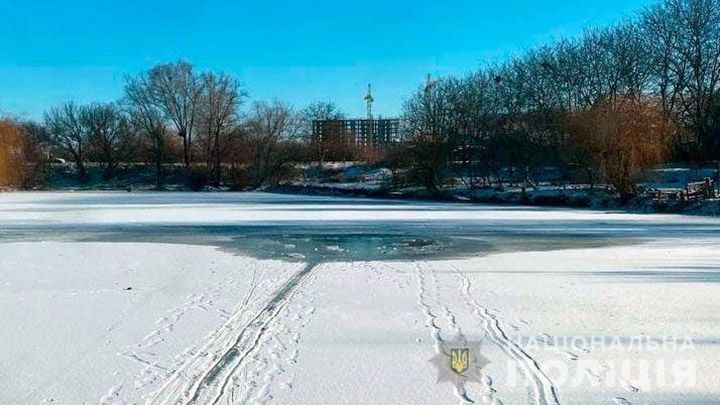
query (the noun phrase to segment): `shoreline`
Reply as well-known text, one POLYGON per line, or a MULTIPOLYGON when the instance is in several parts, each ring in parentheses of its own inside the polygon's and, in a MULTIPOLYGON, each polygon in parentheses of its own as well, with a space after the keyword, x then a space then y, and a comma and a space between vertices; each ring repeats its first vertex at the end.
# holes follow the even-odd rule
POLYGON ((653 214, 672 214, 715 217, 720 216, 720 200, 703 200, 689 204, 681 204, 669 205, 656 203, 645 197, 638 197, 625 205, 620 204, 619 200, 604 190, 598 188, 590 192, 586 189, 579 189, 528 191, 524 198, 521 191, 505 191, 483 190, 474 194, 459 190, 443 190, 433 195, 423 188, 401 189, 340 187, 333 185, 316 185, 283 184, 252 189, 234 190, 228 187, 214 188, 208 187, 202 190, 192 190, 185 186, 171 185, 159 190, 152 187, 95 187, 43 188, 27 189, 5 188, 0 189, 0 193, 29 192, 153 192, 170 193, 179 192, 202 193, 248 192, 257 191, 277 194, 334 197, 349 197, 391 200, 427 202, 440 202, 456 204, 488 204, 514 206, 563 208, 618 211, 630 213, 653 214))

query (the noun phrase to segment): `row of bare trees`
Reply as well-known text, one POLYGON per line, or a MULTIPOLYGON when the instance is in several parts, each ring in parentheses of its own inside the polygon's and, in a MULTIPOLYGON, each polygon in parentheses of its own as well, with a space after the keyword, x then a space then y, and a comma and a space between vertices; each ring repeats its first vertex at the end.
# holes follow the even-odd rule
POLYGON ((45 127, 53 144, 60 148, 74 161, 81 176, 86 176, 86 161, 92 160, 103 164, 103 177, 106 181, 111 178, 120 163, 126 161, 134 150, 136 141, 128 118, 117 105, 111 103, 103 104, 99 103, 95 104, 80 105, 72 102, 68 102, 60 106, 52 108, 45 114, 45 127))
POLYGON ((198 152, 214 184, 219 185, 221 176, 221 167, 225 162, 231 138, 239 133, 238 129, 239 117, 238 110, 246 94, 240 83, 234 76, 224 73, 207 72, 197 73, 192 65, 186 62, 159 65, 137 75, 126 77, 125 96, 122 102, 137 129, 146 138, 150 156, 156 167, 156 180, 159 187, 162 177, 162 165, 166 160, 166 139, 169 133, 175 133, 182 141, 182 161, 187 169, 195 163, 194 152, 198 152))
POLYGON ((81 105, 70 101, 46 111, 42 128, 47 132, 46 140, 56 154, 73 162, 80 177, 87 176, 87 162, 100 163, 103 169, 103 180, 112 179, 121 163, 151 163, 155 169, 155 182, 158 187, 162 186, 165 166, 170 163, 179 163, 184 166, 189 177, 202 176, 202 183, 219 186, 225 177, 230 176, 248 186, 256 187, 281 177, 289 164, 306 154, 299 135, 310 129, 309 124, 316 113, 327 108, 336 109, 333 105, 325 103, 314 104, 305 111, 297 112, 286 104, 278 101, 254 103, 247 108, 241 108, 247 94, 238 79, 230 74, 211 72, 198 72, 189 62, 162 64, 133 76, 126 76, 123 98, 114 103, 96 103, 81 105))
POLYGON ((637 174, 644 168, 672 158, 701 162, 720 158, 720 0, 666 0, 644 11, 637 19, 608 28, 587 30, 579 37, 536 48, 519 57, 501 64, 486 67, 464 77, 450 77, 428 82, 407 101, 404 109, 410 150, 402 153, 412 158, 409 164, 417 181, 435 191, 448 177, 459 178, 471 188, 495 182, 501 187, 503 174, 521 179, 523 187, 534 187, 534 172, 548 166, 559 168, 568 181, 582 173, 584 182, 610 182, 625 199, 634 194, 637 174))

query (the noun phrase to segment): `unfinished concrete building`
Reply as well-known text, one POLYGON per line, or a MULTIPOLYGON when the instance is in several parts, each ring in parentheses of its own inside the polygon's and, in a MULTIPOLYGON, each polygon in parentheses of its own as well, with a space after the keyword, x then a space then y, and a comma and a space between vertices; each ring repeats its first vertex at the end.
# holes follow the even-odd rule
POLYGON ((313 142, 323 144, 342 144, 351 147, 385 149, 399 140, 400 119, 335 119, 333 120, 317 120, 313 121, 313 125, 312 138, 313 142))

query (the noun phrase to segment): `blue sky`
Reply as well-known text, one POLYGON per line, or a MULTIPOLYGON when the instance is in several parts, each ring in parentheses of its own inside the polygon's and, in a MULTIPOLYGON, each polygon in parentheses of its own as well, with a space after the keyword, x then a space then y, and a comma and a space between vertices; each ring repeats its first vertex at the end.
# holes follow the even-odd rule
POLYGON ((351 115, 364 115, 363 95, 368 82, 373 83, 376 114, 387 116, 399 114, 403 102, 429 72, 435 76, 468 72, 488 62, 503 60, 533 46, 580 33, 584 27, 609 25, 634 15, 653 0, 537 1, 503 0, 328 1, 158 0, 73 1, 49 0, 0 0, 0 113, 38 119, 47 107, 70 99, 80 102, 116 100, 122 93, 123 74, 141 71, 161 62, 187 59, 200 68, 237 74, 253 100, 276 98, 300 107, 317 100, 333 101, 351 115))

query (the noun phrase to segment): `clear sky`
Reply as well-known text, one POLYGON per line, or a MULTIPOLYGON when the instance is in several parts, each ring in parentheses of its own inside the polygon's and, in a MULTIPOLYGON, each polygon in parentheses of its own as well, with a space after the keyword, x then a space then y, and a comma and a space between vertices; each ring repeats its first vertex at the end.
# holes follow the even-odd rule
POLYGON ((584 27, 609 25, 631 16, 654 0, 524 0, 384 0, 319 0, 303 1, 281 0, 114 0, 0 0, 0 114, 39 119, 47 107, 70 99, 81 102, 114 100, 122 94, 123 74, 141 71, 161 62, 183 59, 193 62, 198 68, 235 73, 247 88, 251 100, 279 99, 300 107, 317 100, 333 101, 351 115, 364 115, 363 97, 367 83, 373 83, 376 115, 398 115, 403 102, 429 72, 435 76, 468 72, 486 63, 504 59, 539 44, 580 33, 584 27))

